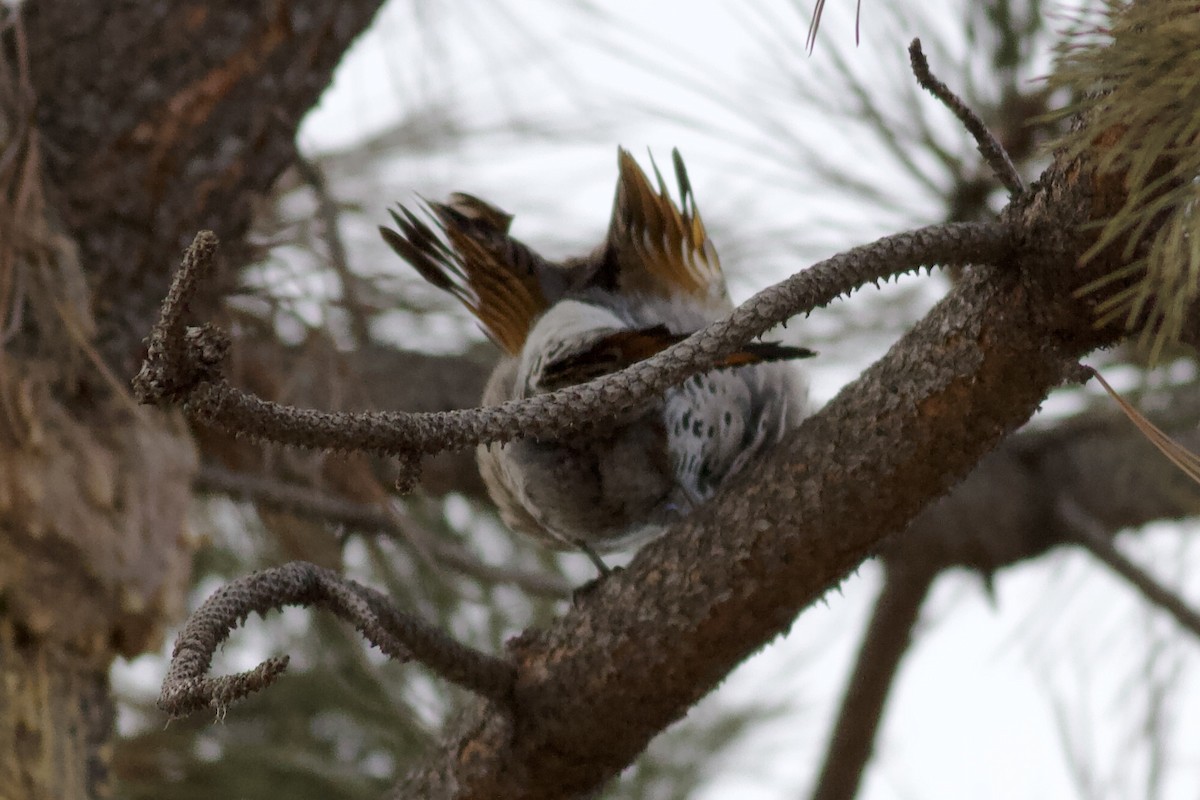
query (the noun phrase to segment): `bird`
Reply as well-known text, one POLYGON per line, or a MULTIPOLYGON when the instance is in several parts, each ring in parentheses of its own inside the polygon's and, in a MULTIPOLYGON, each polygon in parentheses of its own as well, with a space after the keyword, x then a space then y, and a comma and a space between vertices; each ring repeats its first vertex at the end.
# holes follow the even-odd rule
MULTIPOLYGON (((603 243, 584 256, 551 262, 510 234, 512 215, 470 194, 454 192, 445 203, 425 201, 419 214, 400 204, 390 212, 396 228, 378 228, 386 243, 432 285, 453 295, 469 310, 503 353, 485 388, 481 405, 493 406, 585 382, 650 357, 733 310, 718 255, 701 218, 682 157, 676 149, 672 154, 679 202, 674 201, 653 158, 654 185, 628 151, 618 147, 618 181, 609 227, 603 243)), ((609 571, 599 555, 640 546, 698 508, 783 436, 805 413, 805 385, 790 362, 815 355, 811 349, 755 340, 709 370, 667 390, 641 415, 572 440, 548 441, 526 438, 476 449, 481 476, 504 524, 556 549, 578 549, 590 557, 603 575, 609 571)))

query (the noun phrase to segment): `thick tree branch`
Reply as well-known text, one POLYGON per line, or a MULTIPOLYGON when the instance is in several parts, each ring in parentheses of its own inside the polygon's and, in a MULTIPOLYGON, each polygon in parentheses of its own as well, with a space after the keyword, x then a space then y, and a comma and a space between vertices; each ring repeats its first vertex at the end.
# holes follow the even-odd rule
MULTIPOLYGON (((418 796, 436 795, 455 785, 462 796, 550 796, 591 787, 627 763, 651 736, 682 713, 752 649, 787 625, 793 616, 963 474, 1005 434, 1025 420, 1048 390, 1074 372, 1074 358, 1113 334, 1092 328, 1089 307, 1072 298, 1083 271, 1065 269, 1084 248, 1075 225, 1087 217, 1086 187, 1076 172, 1052 178, 1010 213, 1022 230, 1020 260, 1007 259, 1003 270, 976 270, 882 361, 798 430, 778 456, 755 466, 747 480, 642 552, 629 571, 600 585, 572 616, 545 634, 529 634, 513 645, 519 671, 513 715, 481 711, 463 739, 411 779, 404 790, 418 796)), ((690 352, 697 361, 721 356, 722 338, 750 320, 771 319, 753 302, 732 319, 695 337, 711 347, 690 352)), ((996 251, 973 254, 968 261, 1000 260, 1009 247, 1004 235, 996 251)), ((142 389, 175 386, 171 378, 153 375, 153 366, 142 389)), ((200 353, 205 343, 202 333, 190 346, 200 353)))
POLYGON ((397 787, 397 797, 552 797, 593 788, 627 764, 657 732, 676 719, 751 652, 788 627, 794 617, 958 480, 1008 433, 1025 421, 1053 386, 1079 375, 1074 359, 1114 335, 1093 327, 1090 309, 1073 298, 1071 289, 1087 277, 1074 264, 1087 245, 1076 225, 1091 217, 1086 171, 1053 172, 1009 213, 1026 225, 1025 248, 995 269, 974 269, 910 334, 821 411, 805 421, 772 456, 752 466, 745 477, 660 539, 643 548, 628 569, 601 583, 579 606, 546 632, 530 632, 512 645, 518 668, 513 719, 482 711, 448 739, 440 755, 397 787))

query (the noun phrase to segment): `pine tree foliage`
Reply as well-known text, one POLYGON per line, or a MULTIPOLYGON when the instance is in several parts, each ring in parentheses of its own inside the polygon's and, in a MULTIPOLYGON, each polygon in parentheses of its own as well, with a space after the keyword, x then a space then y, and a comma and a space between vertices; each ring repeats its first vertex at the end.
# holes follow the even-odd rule
POLYGON ((1200 292, 1200 46, 1200 17, 1193 2, 1170 0, 1163 2, 1108 2, 1101 23, 1083 26, 1059 46, 1059 61, 1050 81, 1053 86, 1067 89, 1076 100, 1057 113, 1079 117, 1082 122, 1055 143, 1073 156, 1098 148, 1101 170, 1127 192, 1127 200, 1112 217, 1101 222, 1103 229, 1089 255, 1093 256, 1109 246, 1121 247, 1125 267, 1091 284, 1086 291, 1104 291, 1098 326, 1121 318, 1130 329, 1140 329, 1154 363, 1165 348, 1179 340, 1186 315, 1200 292))

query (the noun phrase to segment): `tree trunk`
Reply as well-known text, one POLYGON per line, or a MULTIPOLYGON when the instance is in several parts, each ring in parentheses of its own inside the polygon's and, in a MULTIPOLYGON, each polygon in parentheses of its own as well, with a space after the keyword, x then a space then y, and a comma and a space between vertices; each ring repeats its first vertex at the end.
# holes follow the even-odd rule
MULTIPOLYGON (((0 295, 6 348, 0 358, 0 765, 0 797, 72 799, 104 796, 111 750, 113 707, 107 676, 112 660, 159 648, 165 626, 179 617, 193 549, 184 524, 197 462, 191 433, 178 417, 136 406, 127 388, 140 357, 141 346, 184 244, 200 227, 217 230, 225 241, 226 277, 255 254, 244 240, 256 203, 294 158, 294 135, 302 115, 313 105, 351 41, 369 24, 380 2, 162 2, 79 3, 72 0, 29 0, 7 17, 0 55, 0 113, 8 124, 0 137, 0 295)), ((201 302, 212 306, 221 285, 201 302)))

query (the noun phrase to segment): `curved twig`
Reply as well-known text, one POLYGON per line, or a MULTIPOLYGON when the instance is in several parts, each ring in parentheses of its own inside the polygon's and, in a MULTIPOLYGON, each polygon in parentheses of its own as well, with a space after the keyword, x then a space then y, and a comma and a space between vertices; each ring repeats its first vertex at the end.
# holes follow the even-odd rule
POLYGON ((415 479, 418 456, 525 437, 541 439, 571 438, 634 414, 667 388, 708 369, 746 342, 795 316, 809 312, 870 282, 878 282, 925 266, 982 264, 1002 261, 1012 248, 1012 229, 1000 222, 971 222, 935 225, 887 237, 827 259, 753 296, 727 317, 650 358, 590 382, 494 407, 431 413, 374 412, 332 413, 290 407, 267 401, 231 387, 215 368, 214 359, 227 349, 228 338, 213 326, 184 330, 181 317, 197 282, 210 271, 216 236, 208 232, 199 233, 177 275, 150 338, 149 353, 133 385, 140 402, 158 404, 182 403, 189 416, 240 435, 295 446, 336 450, 361 450, 400 457, 407 465, 405 484, 415 479))
POLYGON ((919 39, 913 39, 909 49, 912 70, 919 84, 944 104, 964 126, 975 140, 978 150, 995 175, 1009 192, 1011 198, 1024 192, 1024 185, 1009 155, 977 114, 944 83, 932 74, 919 39))
POLYGON ((143 403, 169 404, 183 401, 196 384, 219 379, 219 367, 229 346, 228 337, 215 326, 188 329, 185 325, 185 315, 201 281, 213 272, 213 262, 218 245, 217 236, 211 231, 201 231, 195 237, 185 254, 179 271, 161 305, 160 318, 153 328, 147 341, 147 353, 142 366, 132 383, 135 396, 143 403))
POLYGON ((157 705, 175 717, 203 708, 226 709, 231 703, 270 685, 287 667, 288 656, 270 658, 251 671, 215 678, 206 675, 216 648, 254 611, 261 615, 289 604, 324 608, 355 625, 362 635, 394 660, 418 660, 444 678, 504 706, 509 702, 515 671, 510 663, 460 644, 439 629, 401 611, 382 593, 308 562, 297 561, 242 577, 219 589, 194 612, 178 636, 157 705))

